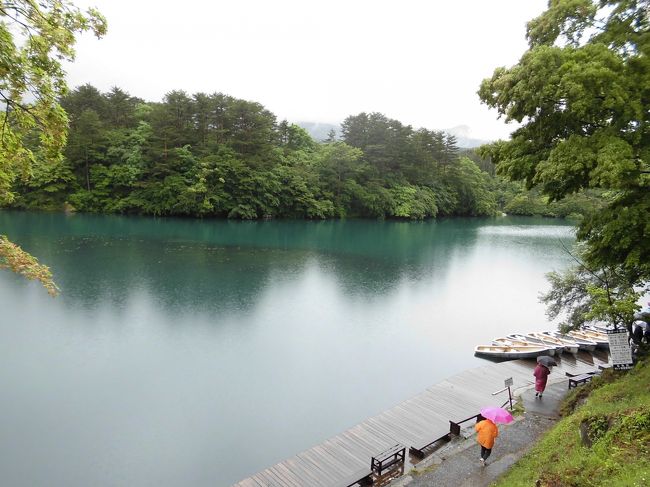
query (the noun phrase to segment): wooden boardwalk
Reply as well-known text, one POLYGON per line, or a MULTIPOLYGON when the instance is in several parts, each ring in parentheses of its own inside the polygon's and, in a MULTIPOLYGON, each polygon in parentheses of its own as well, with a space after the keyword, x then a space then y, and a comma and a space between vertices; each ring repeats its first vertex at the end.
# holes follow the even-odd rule
MULTIPOLYGON (((500 405, 508 398, 503 394, 492 397, 492 393, 504 387, 504 379, 513 377, 514 389, 528 386, 533 383, 532 371, 535 366, 535 360, 515 360, 487 365, 462 372, 428 388, 423 392, 372 418, 291 458, 279 463, 235 484, 238 487, 301 487, 305 486, 324 487, 346 487, 364 471, 370 472, 371 457, 398 443, 408 447, 423 444, 441 436, 441 432, 449 431, 449 421, 459 422, 478 413, 481 407, 489 405, 500 405)), ((598 365, 607 363, 607 353, 598 351, 593 354, 579 352, 577 358, 565 353, 558 359, 550 379, 564 377, 566 372, 577 374, 593 371, 598 365)))

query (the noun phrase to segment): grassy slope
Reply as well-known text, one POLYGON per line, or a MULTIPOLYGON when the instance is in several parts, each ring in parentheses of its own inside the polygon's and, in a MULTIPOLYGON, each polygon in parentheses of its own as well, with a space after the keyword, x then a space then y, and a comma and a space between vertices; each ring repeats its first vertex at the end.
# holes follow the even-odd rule
POLYGON ((600 486, 650 486, 650 360, 646 360, 629 373, 622 375, 608 371, 590 385, 582 386, 573 391, 567 399, 566 407, 574 410, 565 417, 525 456, 495 485, 500 487, 523 486, 529 487, 537 485, 548 487, 571 486, 579 487, 600 486), (591 447, 584 446, 581 440, 580 427, 583 422, 593 443, 591 447))

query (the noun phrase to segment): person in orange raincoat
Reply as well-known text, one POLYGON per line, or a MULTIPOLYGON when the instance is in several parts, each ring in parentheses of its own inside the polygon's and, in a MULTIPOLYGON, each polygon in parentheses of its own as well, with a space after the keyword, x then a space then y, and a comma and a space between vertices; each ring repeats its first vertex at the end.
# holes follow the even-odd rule
POLYGON ((480 460, 482 465, 485 465, 485 462, 490 455, 496 439, 499 433, 498 429, 495 423, 488 419, 484 419, 475 425, 475 429, 478 433, 477 438, 478 443, 481 445, 481 455, 480 460))

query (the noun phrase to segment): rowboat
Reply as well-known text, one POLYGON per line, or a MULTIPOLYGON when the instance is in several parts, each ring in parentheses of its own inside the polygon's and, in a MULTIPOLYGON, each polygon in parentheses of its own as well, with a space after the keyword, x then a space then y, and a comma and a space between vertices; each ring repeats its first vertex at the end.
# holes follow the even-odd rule
POLYGON ((550 335, 546 334, 542 332, 532 332, 527 334, 529 337, 541 340, 546 344, 553 344, 564 349, 564 350, 573 354, 577 354, 579 347, 576 343, 572 344, 568 343, 550 335))
POLYGON ((557 332, 551 331, 547 331, 542 334, 548 335, 554 337, 558 339, 564 343, 571 345, 577 345, 579 349, 585 351, 592 352, 596 349, 597 343, 591 340, 587 339, 582 339, 557 332))
POLYGON ((555 355, 556 351, 554 347, 545 345, 546 344, 533 343, 529 341, 512 338, 512 334, 507 337, 496 338, 492 341, 492 345, 498 346, 521 347, 542 347, 547 349, 545 355, 551 356, 555 355))
POLYGON ((600 333, 592 332, 584 330, 573 330, 569 331, 569 335, 574 338, 584 340, 588 340, 595 343, 597 348, 602 348, 606 349, 609 348, 609 341, 606 335, 600 333))
POLYGON ((475 355, 484 356, 493 358, 510 359, 534 358, 540 355, 547 355, 549 349, 542 346, 508 346, 486 345, 480 345, 475 347, 474 351, 475 355))
POLYGON ((608 331, 610 331, 614 329, 614 325, 602 324, 592 324, 590 325, 583 325, 583 329, 587 330, 591 330, 597 332, 602 333, 606 335, 608 331))
POLYGON ((607 333, 588 328, 580 328, 580 332, 586 335, 590 339, 596 342, 600 348, 604 348, 609 349, 609 339, 607 333))
POLYGON ((550 349, 550 351, 547 355, 553 356, 555 353, 560 354, 564 349, 564 345, 558 345, 554 343, 547 342, 529 335, 515 334, 511 334, 506 336, 507 339, 516 340, 529 346, 542 346, 546 348, 550 349))

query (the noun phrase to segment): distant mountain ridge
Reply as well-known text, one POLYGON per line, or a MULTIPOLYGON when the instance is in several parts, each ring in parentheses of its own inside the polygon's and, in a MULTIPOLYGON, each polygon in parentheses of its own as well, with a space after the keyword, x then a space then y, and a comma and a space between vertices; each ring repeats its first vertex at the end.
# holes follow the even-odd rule
MULTIPOLYGON (((341 136, 341 129, 340 124, 323 123, 319 122, 303 121, 296 122, 296 124, 304 129, 310 134, 312 138, 318 141, 323 141, 327 139, 331 130, 335 131, 337 138, 341 136)), ((447 129, 441 129, 445 132, 454 135, 457 139, 457 145, 461 148, 474 148, 489 142, 490 141, 470 137, 470 128, 466 125, 460 125, 447 129)))
POLYGON ((443 131, 453 135, 456 137, 458 147, 463 148, 474 148, 490 142, 489 140, 478 139, 470 137, 470 127, 466 125, 460 125, 447 129, 443 129, 443 131))
POLYGON ((337 137, 341 137, 340 136, 341 129, 340 124, 336 124, 313 122, 300 121, 295 123, 307 131, 310 134, 312 138, 318 141, 323 141, 327 139, 331 130, 335 131, 337 137))

